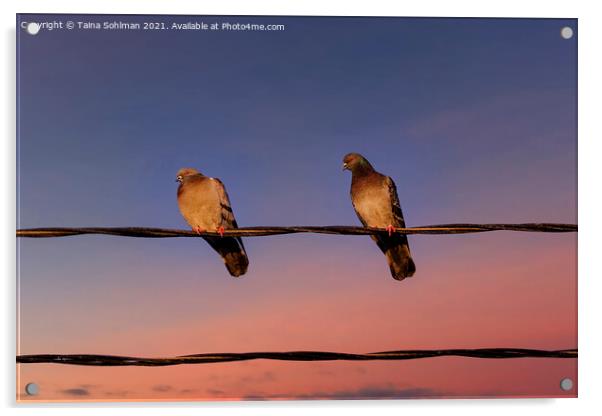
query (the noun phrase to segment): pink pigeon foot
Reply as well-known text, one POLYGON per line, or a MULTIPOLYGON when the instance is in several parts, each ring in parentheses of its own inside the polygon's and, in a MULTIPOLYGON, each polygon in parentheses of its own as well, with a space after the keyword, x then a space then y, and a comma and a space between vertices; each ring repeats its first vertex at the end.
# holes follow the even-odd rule
POLYGON ((389 234, 389 236, 390 238, 395 231, 395 228, 391 225, 388 225, 386 228, 389 234))
POLYGON ((193 230, 194 231, 198 234, 201 234, 206 232, 207 231, 201 228, 202 227, 196 226, 198 227, 194 227, 193 230))
POLYGON ((223 226, 220 226, 217 230, 217 231, 220 235, 220 237, 223 237, 224 233, 224 231, 225 231, 223 226))

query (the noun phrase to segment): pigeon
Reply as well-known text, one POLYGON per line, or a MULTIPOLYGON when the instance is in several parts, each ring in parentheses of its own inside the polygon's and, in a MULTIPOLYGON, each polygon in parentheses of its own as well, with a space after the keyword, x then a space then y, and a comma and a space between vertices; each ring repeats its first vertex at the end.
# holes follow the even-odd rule
POLYGON ((352 203, 357 215, 364 226, 369 227, 386 228, 390 235, 370 235, 385 255, 393 278, 400 281, 413 275, 417 269, 411 256, 407 235, 394 233, 394 228, 406 228, 395 184, 391 178, 376 171, 365 157, 357 153, 348 153, 343 160, 343 169, 351 171, 352 175, 351 188, 350 192, 352 203))
POLYGON ((234 229, 238 228, 230 203, 228 195, 223 184, 219 179, 206 176, 202 174, 197 170, 192 168, 183 168, 178 171, 176 180, 179 184, 177 192, 177 199, 180 212, 192 229, 199 234, 208 231, 218 232, 221 237, 203 237, 214 250, 220 254, 229 273, 236 278, 246 273, 249 263, 243 243, 240 237, 223 237, 224 229, 234 229))

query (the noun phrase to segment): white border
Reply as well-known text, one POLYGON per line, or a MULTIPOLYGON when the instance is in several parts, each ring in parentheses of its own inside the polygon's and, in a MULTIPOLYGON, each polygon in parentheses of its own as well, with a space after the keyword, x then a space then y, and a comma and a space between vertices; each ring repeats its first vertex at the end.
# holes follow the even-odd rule
POLYGON ((119 407, 151 415, 176 414, 221 414, 225 413, 248 414, 311 414, 325 415, 337 410, 359 415, 368 412, 380 415, 417 411, 424 414, 469 415, 473 414, 504 415, 513 412, 547 415, 600 414, 602 398, 599 388, 600 355, 602 351, 599 320, 602 315, 597 297, 602 293, 602 266, 598 259, 601 248, 596 237, 602 232, 599 219, 602 212, 600 174, 602 132, 600 126, 600 106, 602 68, 600 48, 601 42, 601 16, 594 1, 560 1, 530 2, 526 0, 484 1, 453 0, 449 1, 392 2, 373 0, 363 2, 351 1, 306 0, 297 4, 274 1, 201 1, 189 2, 181 0, 145 1, 106 0, 102 1, 32 0, 10 1, 0 1, 2 28, 2 84, 3 98, 0 124, 3 128, 2 152, 3 172, 0 188, 3 198, 1 222, 2 226, 0 264, 5 265, 3 276, 3 314, 2 371, 0 390, 9 414, 16 412, 28 414, 43 410, 52 414, 80 414, 83 410, 93 414, 113 413, 119 407), (535 400, 530 399, 480 400, 309 402, 270 402, 175 404, 170 403, 130 404, 21 406, 15 410, 15 335, 15 241, 13 235, 15 227, 15 45, 14 25, 16 12, 45 13, 127 13, 150 14, 327 15, 402 16, 541 17, 558 17, 579 18, 579 258, 579 399, 535 400))

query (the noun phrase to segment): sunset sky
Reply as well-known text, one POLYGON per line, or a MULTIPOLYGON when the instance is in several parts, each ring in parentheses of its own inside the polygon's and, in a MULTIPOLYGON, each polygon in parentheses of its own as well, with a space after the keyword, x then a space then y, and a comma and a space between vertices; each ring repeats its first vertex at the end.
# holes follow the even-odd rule
MULTIPOLYGON (((366 18, 19 15, 20 21, 112 21, 215 22, 285 24, 281 32, 42 30, 35 37, 18 28, 18 227, 138 226, 188 228, 177 208, 175 175, 180 167, 192 167, 224 181, 239 225, 360 225, 349 200, 350 173, 340 171, 343 155, 359 151, 380 171, 395 179, 407 225, 539 222, 577 223, 576 20, 366 18), (567 40, 559 35, 562 27, 571 26, 576 36, 567 40)), ((251 267, 241 279, 230 278, 218 255, 203 241, 185 238, 154 239, 84 236, 48 239, 19 239, 19 354, 80 353, 159 357, 211 352, 314 350, 368 352, 404 349, 503 347, 558 349, 577 348, 577 234, 499 233, 408 237, 417 269, 415 277, 399 282, 391 278, 384 256, 367 236, 292 235, 244 239, 251 267)), ((18 400, 195 400, 478 397, 574 397, 578 388, 564 393, 558 386, 564 376, 577 380, 576 359, 510 359, 435 358, 409 361, 365 362, 275 362, 266 360, 157 368, 125 367, 101 368, 44 364, 18 365, 18 400), (26 396, 23 387, 33 381, 41 387, 38 396, 26 396)))

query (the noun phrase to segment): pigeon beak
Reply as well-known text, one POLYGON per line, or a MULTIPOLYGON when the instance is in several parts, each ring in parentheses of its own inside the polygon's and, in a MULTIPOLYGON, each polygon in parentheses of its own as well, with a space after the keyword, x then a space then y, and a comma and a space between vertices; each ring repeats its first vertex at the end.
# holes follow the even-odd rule
POLYGON ((343 163, 342 168, 343 171, 348 169, 348 167, 347 163, 343 163))

